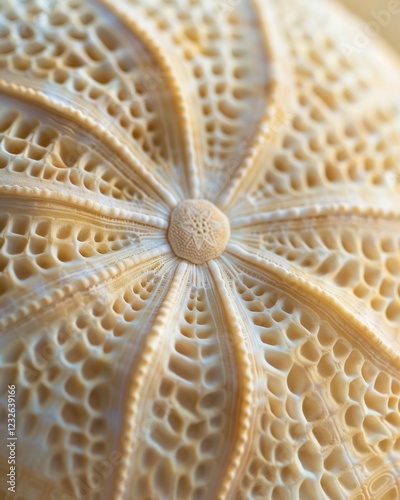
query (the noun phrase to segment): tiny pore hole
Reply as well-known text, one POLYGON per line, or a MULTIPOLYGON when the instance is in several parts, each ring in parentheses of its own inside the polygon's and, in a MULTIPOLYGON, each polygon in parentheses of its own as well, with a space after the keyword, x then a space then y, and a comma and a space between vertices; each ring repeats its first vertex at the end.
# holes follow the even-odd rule
POLYGON ((14 266, 14 272, 17 279, 23 281, 29 278, 33 275, 35 274, 35 270, 34 266, 29 260, 25 259, 22 259, 15 262, 13 268, 14 266))
POLYGON ((75 258, 75 254, 74 249, 66 245, 62 245, 58 250, 57 255, 58 260, 62 262, 69 262, 74 260, 75 258))
POLYGON ((102 51, 95 45, 91 43, 88 43, 85 47, 85 51, 86 53, 93 61, 98 62, 103 60, 104 59, 104 55, 102 51))
POLYGON ((119 43, 117 39, 116 38, 107 27, 103 26, 99 26, 97 29, 97 34, 100 40, 103 44, 108 50, 112 51, 116 50, 119 45, 119 43))
POLYGON ((7 137, 6 137, 4 141, 4 149, 9 153, 13 155, 20 155, 26 147, 27 143, 25 140, 15 138, 7 137))

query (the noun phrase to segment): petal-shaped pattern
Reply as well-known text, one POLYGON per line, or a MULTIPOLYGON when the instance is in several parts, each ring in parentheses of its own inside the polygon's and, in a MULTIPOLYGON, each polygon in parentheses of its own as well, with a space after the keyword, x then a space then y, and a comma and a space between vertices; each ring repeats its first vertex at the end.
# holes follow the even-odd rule
POLYGON ((181 174, 184 169, 185 158, 182 131, 171 125, 171 117, 179 111, 175 107, 173 89, 168 87, 167 75, 154 49, 134 34, 110 12, 105 11, 97 2, 46 2, 41 6, 31 2, 6 2, 1 5, 0 22, 6 27, 1 34, 0 62, 3 79, 39 90, 67 105, 79 108, 85 115, 102 124, 135 153, 137 161, 159 178, 180 198, 188 194, 181 174))
POLYGON ((369 59, 362 56, 347 57, 342 48, 343 40, 354 35, 354 24, 346 22, 335 13, 327 19, 326 8, 321 2, 299 0, 294 3, 301 5, 300 11, 288 1, 277 2, 279 18, 291 56, 292 66, 288 68, 294 83, 291 93, 294 97, 275 128, 276 140, 265 143, 265 153, 258 165, 259 179, 250 192, 244 190, 231 209, 233 215, 271 210, 276 207, 323 204, 329 202, 364 203, 388 207, 387 195, 390 191, 398 196, 400 189, 399 163, 400 159, 400 100, 398 95, 399 75, 373 47, 368 51, 369 59), (339 25, 342 37, 336 36, 339 25), (318 24, 324 24, 324 30, 318 29, 318 24))
MULTIPOLYGON (((19 322, 0 337, 1 367, 1 392, 5 391, 9 383, 17 385, 18 425, 18 473, 21 492, 29 493, 29 480, 32 475, 40 481, 41 489, 35 498, 54 498, 66 494, 76 498, 83 498, 90 493, 94 493, 93 498, 100 498, 102 489, 108 497, 111 482, 105 478, 115 477, 122 458, 122 446, 121 442, 123 418, 119 409, 123 406, 129 387, 131 371, 140 358, 144 339, 155 318, 159 305, 163 301, 176 265, 176 258, 163 256, 136 265, 121 276, 116 276, 105 284, 92 287, 90 291, 77 293, 55 305, 43 309, 39 314, 19 322), (44 461, 37 461, 34 453, 29 453, 33 446, 38 456, 45 457, 44 461)), ((3 401, 1 407, 2 421, 7 412, 3 401)))
POLYGON ((232 244, 240 242, 241 248, 246 248, 264 259, 284 264, 286 268, 292 270, 295 274, 315 283, 321 288, 339 300, 365 323, 371 325, 377 333, 377 337, 391 349, 398 353, 400 342, 400 242, 399 236, 400 222, 398 216, 393 220, 360 214, 356 216, 337 209, 335 213, 313 218, 303 217, 301 221, 270 221, 257 223, 255 217, 252 224, 238 228, 231 240, 232 244))
POLYGON ((92 209, 100 204, 105 205, 115 218, 119 210, 158 216, 167 210, 168 199, 163 202, 164 191, 161 186, 145 173, 128 154, 122 155, 121 147, 114 143, 113 151, 105 146, 105 138, 100 134, 95 135, 86 129, 94 124, 81 119, 81 128, 76 122, 80 114, 58 106, 56 102, 35 96, 36 103, 30 104, 23 102, 31 96, 27 91, 3 86, 3 91, 13 93, 0 99, 0 124, 2 187, 15 185, 42 191, 51 190, 46 196, 54 198, 70 195, 81 197, 92 209), (63 112, 64 116, 60 117, 56 115, 63 112), (44 103, 49 109, 45 109, 44 103))
POLYGON ((396 485, 400 466, 399 416, 398 412, 400 381, 398 370, 377 357, 340 318, 323 310, 312 298, 305 295, 299 300, 282 281, 266 275, 263 271, 238 260, 225 258, 226 283, 231 283, 231 294, 236 297, 237 314, 242 317, 248 329, 247 334, 253 350, 258 390, 253 411, 254 426, 245 456, 231 489, 232 498, 300 498, 315 499, 348 498, 369 498, 357 495, 370 494, 369 487, 376 481, 378 498, 396 498, 400 491, 396 485), (381 452, 384 448, 386 454, 384 459, 381 452))
POLYGON ((165 232, 144 226, 115 224, 110 220, 81 215, 72 210, 69 214, 66 208, 62 217, 56 210, 43 210, 28 203, 15 206, 14 200, 5 199, 0 202, 2 210, 0 218, 0 259, 1 265, 0 280, 2 300, 0 306, 2 323, 6 322, 9 314, 14 315, 20 313, 34 302, 47 301, 52 292, 56 292, 59 301, 62 287, 71 288, 71 283, 84 288, 101 280, 107 269, 128 267, 134 257, 138 260, 147 258, 148 252, 155 249, 157 253, 162 251, 167 252, 165 232))
POLYGON ((163 1, 161 10, 157 0, 123 0, 146 18, 156 37, 166 42, 171 55, 178 59, 177 70, 191 115, 190 130, 194 137, 192 141, 196 154, 199 196, 214 199, 224 191, 233 174, 238 175, 251 160, 258 146, 256 136, 266 135, 271 124, 275 122, 278 103, 277 92, 282 93, 285 85, 277 86, 277 81, 281 76, 278 46, 273 20, 267 17, 273 10, 261 10, 256 2, 239 2, 227 0, 198 2, 184 1, 163 1))
POLYGON ((150 358, 146 359, 147 369, 152 368, 152 375, 143 379, 140 389, 140 402, 133 429, 134 433, 124 498, 199 498, 214 497, 219 488, 235 439, 236 422, 234 418, 239 400, 235 353, 232 349, 230 326, 218 295, 213 289, 213 279, 205 269, 201 272, 194 265, 179 273, 172 295, 167 298, 172 304, 161 324, 157 325, 157 347, 150 358))

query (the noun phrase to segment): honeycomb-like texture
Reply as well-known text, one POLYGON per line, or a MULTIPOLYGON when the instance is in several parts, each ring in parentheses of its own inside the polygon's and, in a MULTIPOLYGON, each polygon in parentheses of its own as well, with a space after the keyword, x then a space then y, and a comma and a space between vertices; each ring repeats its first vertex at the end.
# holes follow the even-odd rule
POLYGON ((161 355, 157 361, 161 375, 154 380, 150 378, 144 389, 148 395, 148 401, 139 414, 135 427, 133 460, 129 475, 130 479, 128 488, 134 498, 158 498, 195 499, 206 498, 209 485, 218 483, 218 465, 224 461, 231 448, 234 430, 230 416, 236 409, 237 389, 233 370, 227 368, 235 361, 226 339, 219 335, 226 329, 226 322, 220 317, 209 314, 216 297, 204 279, 194 285, 196 269, 192 268, 183 285, 180 300, 183 308, 171 320, 174 326, 169 328, 159 347, 161 355))
MULTIPOLYGON (((399 492, 394 486, 400 465, 400 417, 398 411, 400 404, 399 380, 393 367, 382 371, 363 351, 360 345, 355 349, 349 341, 354 333, 340 328, 336 318, 328 317, 314 304, 301 303, 286 292, 278 289, 262 276, 252 277, 248 269, 243 270, 239 268, 233 286, 242 303, 241 307, 255 334, 255 350, 258 354, 257 362, 263 374, 260 378, 260 397, 255 420, 258 436, 243 476, 235 489, 237 498, 300 498, 315 499, 348 498, 359 491, 367 493, 368 477, 387 472, 391 480, 388 489, 392 495, 378 498, 395 498, 399 492), (382 449, 388 454, 390 466, 381 459, 382 449), (354 462, 354 449, 358 458, 354 462)), ((382 484, 380 494, 389 485, 382 484)))
POLYGON ((0 104, 0 166, 4 185, 12 184, 25 185, 28 181, 30 188, 49 189, 60 198, 67 193, 64 186, 68 186, 68 194, 89 198, 97 205, 100 203, 113 208, 118 208, 132 212, 132 201, 142 214, 159 214, 163 211, 162 206, 154 207, 157 197, 145 188, 140 177, 125 166, 123 160, 110 151, 104 154, 104 146, 100 138, 88 133, 84 130, 74 129, 73 124, 53 117, 36 105, 21 109, 21 104, 16 100, 3 98, 0 104))
POLYGON ((390 192, 394 197, 400 193, 400 181, 398 166, 400 159, 400 134, 398 126, 399 105, 397 88, 387 76, 389 70, 381 61, 373 66, 363 54, 349 58, 342 49, 343 38, 354 36, 357 25, 341 23, 341 37, 337 36, 337 15, 326 16, 326 6, 315 1, 295 0, 297 8, 287 9, 284 2, 279 3, 279 19, 285 32, 296 91, 294 95, 292 108, 281 115, 275 130, 280 137, 277 147, 269 148, 267 160, 270 166, 252 192, 243 194, 241 203, 237 204, 235 213, 242 215, 246 211, 262 211, 287 206, 297 206, 305 204, 311 199, 323 204, 327 202, 342 202, 358 204, 358 200, 391 207, 386 198, 390 192), (381 99, 381 92, 387 92, 387 97, 384 104, 381 99), (317 29, 323 22, 324 30, 317 29))
POLYGON ((182 158, 175 152, 181 147, 181 140, 174 130, 168 129, 163 115, 173 112, 171 108, 173 101, 171 94, 165 87, 165 70, 159 61, 154 59, 140 40, 134 38, 123 25, 109 14, 105 18, 100 6, 93 2, 70 0, 64 2, 47 0, 43 2, 30 0, 26 2, 2 2, 0 17, 1 26, 0 63, 3 78, 13 83, 16 72, 21 83, 40 90, 46 85, 46 93, 67 104, 78 103, 83 112, 112 131, 134 150, 149 169, 155 171, 166 180, 172 176, 178 193, 181 178, 176 170, 182 158), (164 93, 156 91, 162 88, 164 93))
POLYGON ((71 224, 71 219, 51 218, 49 213, 45 216, 26 215, 26 210, 17 209, 9 212, 5 212, 1 215, 0 226, 1 249, 0 258, 2 275, 0 294, 8 293, 17 299, 22 291, 26 293, 30 288, 26 286, 27 280, 36 282, 35 295, 45 291, 44 280, 57 277, 66 272, 68 263, 74 262, 74 271, 81 267, 83 273, 86 266, 86 259, 90 257, 96 257, 110 253, 120 251, 129 244, 129 234, 116 231, 110 227, 110 231, 105 234, 103 228, 97 228, 91 224, 89 219, 83 224, 71 224))
MULTIPOLYGON (((117 277, 107 288, 97 287, 90 292, 83 292, 55 306, 55 310, 42 314, 39 320, 42 325, 26 338, 21 338, 2 349, 0 370, 1 392, 6 392, 7 384, 15 384, 19 388, 17 404, 21 411, 18 420, 18 452, 26 457, 24 470, 19 478, 21 489, 29 494, 29 474, 42 479, 42 486, 35 498, 53 498, 57 495, 72 494, 81 499, 94 487, 94 499, 100 498, 100 488, 107 489, 103 475, 115 474, 115 464, 110 458, 119 451, 121 435, 118 430, 121 424, 121 414, 115 410, 122 404, 129 380, 129 374, 120 367, 136 361, 133 353, 142 340, 148 319, 163 299, 161 284, 169 281, 172 266, 165 264, 154 266, 154 272, 138 268, 128 273, 129 285, 117 277), (113 384, 117 384, 121 391, 113 391, 113 384), (37 455, 43 456, 43 461, 37 462, 37 455), (36 454, 30 453, 34 446, 36 454)), ((7 417, 6 405, 2 404, 0 410, 2 421, 7 417)), ((28 329, 35 325, 28 319, 24 326, 28 329)), ((11 329, 8 336, 16 333, 11 329)))
POLYGON ((270 100, 274 74, 270 74, 265 61, 265 55, 260 48, 264 28, 256 28, 260 22, 257 9, 252 9, 247 2, 224 0, 201 2, 187 0, 172 2, 168 0, 123 0, 128 4, 153 27, 157 30, 161 41, 165 39, 172 47, 182 66, 179 76, 192 87, 189 104, 194 117, 194 143, 201 168, 201 175, 204 179, 203 192, 206 198, 213 199, 228 183, 230 176, 245 158, 252 143, 260 120, 268 109, 265 104, 270 100), (247 127, 241 126, 244 121, 247 127))
POLYGON ((0 500, 393 500, 400 497, 400 63, 388 49, 372 41, 367 52, 349 58, 341 43, 363 26, 330 0, 5 0, 0 3, 0 437, 7 438, 7 389, 15 384, 17 419, 17 493, 8 490, 8 448, 0 447, 0 500))
POLYGON ((368 314, 377 325, 387 324, 393 341, 396 345, 400 345, 400 340, 397 327, 400 321, 400 241, 399 232, 400 226, 398 222, 359 216, 348 217, 338 215, 334 217, 327 216, 316 219, 309 218, 307 225, 305 218, 301 224, 294 222, 282 222, 278 224, 258 225, 249 226, 238 231, 235 240, 240 241, 250 250, 265 258, 271 258, 279 262, 283 261, 295 272, 303 273, 320 285, 332 291, 345 303, 352 302, 365 322, 368 314))

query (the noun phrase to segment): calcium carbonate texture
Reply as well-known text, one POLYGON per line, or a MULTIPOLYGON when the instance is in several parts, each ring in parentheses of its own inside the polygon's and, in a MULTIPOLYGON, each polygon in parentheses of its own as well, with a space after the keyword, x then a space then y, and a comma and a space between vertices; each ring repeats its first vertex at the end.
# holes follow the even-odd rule
MULTIPOLYGON (((0 343, 1 427, 6 435, 8 384, 15 384, 17 419, 17 499, 44 500, 201 500, 296 500, 396 500, 400 495, 400 63, 388 49, 374 40, 366 50, 350 55, 342 46, 361 25, 342 9, 327 0, 4 0, 0 1, 0 343)), ((3 439, 0 451, 1 499, 16 499, 6 484, 8 450, 3 439)))

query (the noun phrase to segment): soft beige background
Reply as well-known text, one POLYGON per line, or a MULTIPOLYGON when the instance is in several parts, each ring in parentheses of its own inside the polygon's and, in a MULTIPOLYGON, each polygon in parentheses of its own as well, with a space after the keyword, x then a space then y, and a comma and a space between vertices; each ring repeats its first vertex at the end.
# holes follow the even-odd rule
MULTIPOLYGON (((378 13, 382 10, 387 10, 392 0, 341 0, 342 3, 359 15, 364 18, 366 22, 376 21, 373 12, 378 13)), ((392 15, 389 24, 385 27, 381 26, 381 35, 395 47, 400 54, 400 14, 392 15)))

